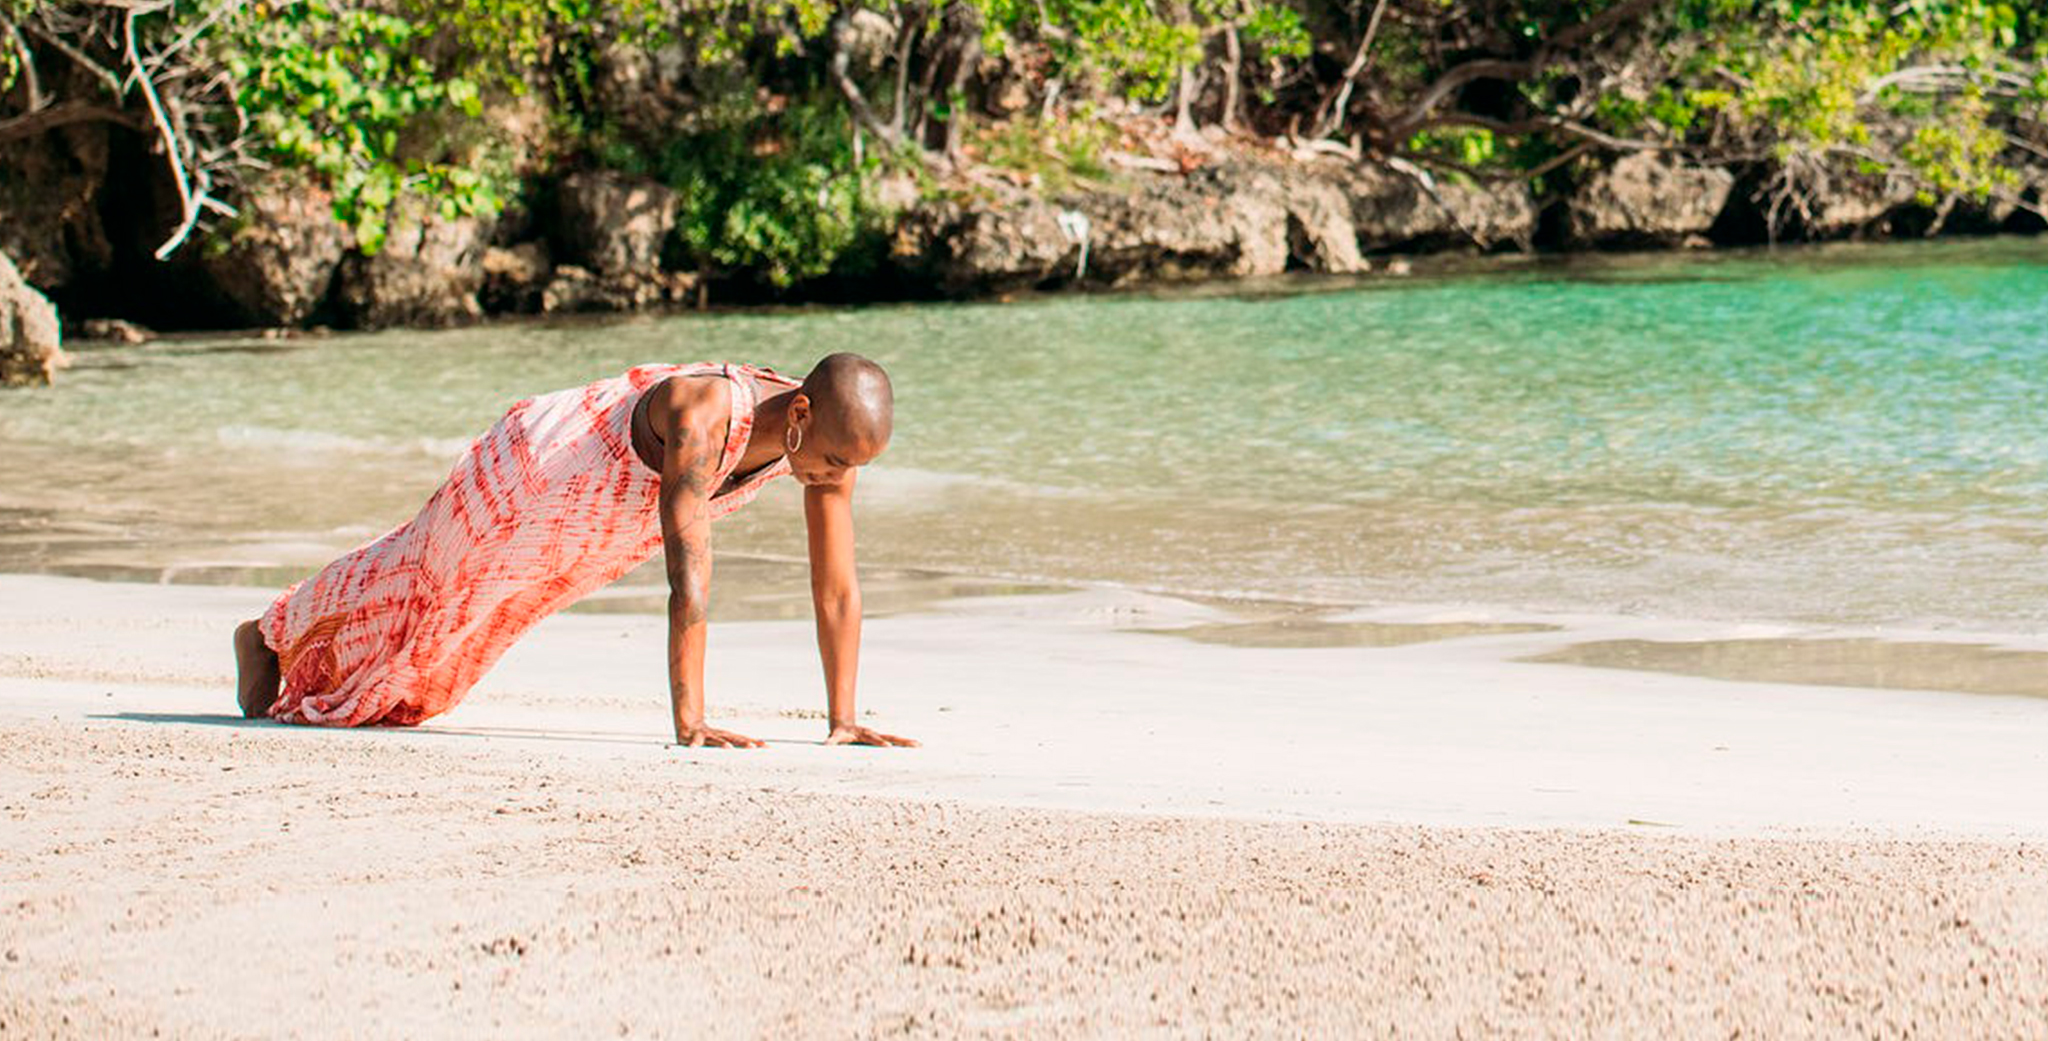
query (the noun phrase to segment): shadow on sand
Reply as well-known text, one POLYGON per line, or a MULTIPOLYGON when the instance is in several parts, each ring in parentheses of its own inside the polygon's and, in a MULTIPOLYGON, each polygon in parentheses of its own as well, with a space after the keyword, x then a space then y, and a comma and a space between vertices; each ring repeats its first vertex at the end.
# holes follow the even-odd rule
MULTIPOLYGON (((628 733, 593 731, 569 731, 525 727, 483 726, 453 727, 430 725, 414 727, 375 726, 357 727, 306 727, 280 723, 266 719, 248 719, 234 713, 184 713, 129 711, 88 715, 89 719, 161 724, 215 726, 237 728, 289 728, 297 730, 357 735, 368 734, 399 734, 493 739, 532 740, 648 746, 665 746, 673 743, 650 733, 628 733)), ((764 739, 765 744, 777 746, 822 746, 825 742, 815 739, 764 739)))

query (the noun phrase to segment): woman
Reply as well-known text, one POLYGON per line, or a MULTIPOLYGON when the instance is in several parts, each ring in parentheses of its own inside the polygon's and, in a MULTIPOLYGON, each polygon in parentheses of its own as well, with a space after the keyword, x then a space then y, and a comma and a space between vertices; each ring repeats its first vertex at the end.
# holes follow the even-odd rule
POLYGON ((663 550, 669 583, 669 686, 676 741, 689 746, 760 747, 760 741, 705 725, 703 677, 711 522, 749 502, 766 482, 787 472, 803 484, 818 643, 826 679, 830 744, 914 745, 855 723, 855 686, 861 623, 851 511, 856 472, 887 447, 894 400, 886 372, 864 357, 837 353, 823 360, 801 383, 766 369, 734 364, 645 365, 614 378, 520 402, 472 445, 417 517, 285 591, 262 616, 237 628, 238 693, 243 715, 318 726, 412 725, 451 709, 517 638, 541 619, 663 550))

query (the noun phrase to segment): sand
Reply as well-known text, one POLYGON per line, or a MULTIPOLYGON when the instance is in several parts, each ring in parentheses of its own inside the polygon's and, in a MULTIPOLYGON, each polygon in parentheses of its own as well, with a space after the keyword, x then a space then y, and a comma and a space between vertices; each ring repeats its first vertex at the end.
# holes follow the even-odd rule
POLYGON ((1812 631, 1619 618, 1525 618, 1446 608, 1361 613, 1329 623, 1368 634, 1357 641, 1273 639, 1234 609, 1107 590, 968 600, 870 623, 863 700, 873 725, 926 740, 922 750, 825 749, 815 659, 800 622, 716 624, 710 673, 714 721, 771 740, 765 751, 681 751, 663 745, 659 620, 635 615, 563 615, 543 625, 455 712, 418 731, 316 731, 234 719, 227 635, 264 592, 2 577, 0 589, 0 1036, 887 1036, 2048 1037, 2048 698, 1805 686, 1525 661, 1593 643, 1873 638, 2042 651, 2016 636, 1812 631), (1455 637, 1414 642, 1385 638, 1384 625, 1430 625, 1455 637))

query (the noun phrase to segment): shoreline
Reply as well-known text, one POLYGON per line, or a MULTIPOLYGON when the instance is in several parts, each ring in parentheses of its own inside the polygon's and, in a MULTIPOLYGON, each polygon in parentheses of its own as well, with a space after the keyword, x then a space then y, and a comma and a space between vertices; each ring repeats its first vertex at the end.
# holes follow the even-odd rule
MULTIPOLYGON (((1493 615, 1464 608, 1385 608, 1312 619, 1256 618, 1222 607, 1117 589, 953 598, 868 622, 861 708, 877 727, 925 740, 927 748, 901 757, 815 748, 820 704, 807 620, 715 621, 708 675, 713 719, 778 745, 762 757, 691 757, 722 776, 802 791, 1101 812, 1464 827, 1668 828, 1704 835, 1887 835, 2034 840, 2048 839, 2048 701, 2023 680, 2048 659, 2048 637, 1844 629, 1614 617, 1493 615), (1811 684, 1859 663, 1843 651, 1876 648, 1881 679, 1954 675, 1958 692, 1811 684), (1693 656, 1656 661, 1657 649, 1721 650, 1720 679, 1693 656), (1615 646, 1647 658, 1647 668, 1616 667, 1615 646), (1784 657, 1787 646, 1828 654, 1784 657)), ((89 727, 175 724, 174 730, 234 715, 226 634, 274 593, 226 586, 147 586, 0 575, 0 716, 65 719, 89 727)), ((456 710, 419 728, 348 734, 252 723, 267 741, 376 740, 454 748, 477 744, 568 755, 590 750, 652 763, 668 757, 658 615, 582 611, 549 618, 512 649, 456 710)))
POLYGON ((781 316, 899 308, 996 307, 1084 298, 1145 300, 1258 299, 1359 291, 1391 291, 1439 282, 1528 278, 1597 279, 1675 264, 1707 266, 1748 261, 1855 268, 1895 263, 1899 254, 1927 249, 2048 254, 2048 234, 2022 232, 1951 233, 1933 238, 1884 237, 1732 244, 1562 248, 1521 251, 1438 250, 1371 254, 1372 270, 1348 273, 1292 269, 1274 274, 1144 279, 1113 284, 1063 283, 954 295, 881 292, 866 296, 845 292, 815 296, 747 298, 706 304, 653 303, 624 310, 486 311, 468 320, 355 327, 256 324, 147 326, 115 315, 64 314, 65 349, 73 354, 145 344, 169 346, 215 342, 241 346, 265 343, 280 351, 331 340, 406 333, 427 334, 496 329, 594 329, 699 316, 781 316))
POLYGON ((527 635, 458 709, 419 728, 336 731, 239 720, 232 699, 228 634, 270 591, 0 575, 0 812, 9 822, 0 871, 0 1036, 658 1036, 1476 1035, 1481 1036, 2025 1036, 2048 1016, 2048 699, 1802 687, 1517 662, 1520 653, 1601 634, 1596 618, 1487 634, 1504 620, 1406 617, 1364 622, 1465 636, 1376 646, 1244 646, 1134 630, 1235 624, 1221 608, 1102 590, 966 599, 869 623, 862 708, 876 726, 925 740, 924 749, 824 749, 808 626, 788 621, 714 622, 709 673, 713 720, 771 741, 764 751, 675 750, 662 732, 658 617, 558 614, 527 635))

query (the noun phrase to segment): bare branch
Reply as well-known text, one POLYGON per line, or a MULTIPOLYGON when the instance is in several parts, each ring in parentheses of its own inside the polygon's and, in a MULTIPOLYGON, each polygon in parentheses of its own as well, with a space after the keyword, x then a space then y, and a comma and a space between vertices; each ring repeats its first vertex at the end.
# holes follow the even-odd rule
POLYGON ((1370 65, 1371 48, 1387 6, 1387 0, 1377 0, 1373 12, 1352 60, 1344 72, 1341 85, 1333 98, 1326 99, 1316 114, 1312 136, 1316 138, 1328 137, 1341 124, 1353 90, 1359 79, 1370 65))
POLYGON ((1562 53, 1582 41, 1597 35, 1645 12, 1662 0, 1622 0, 1593 18, 1564 30, 1542 43, 1527 60, 1478 59, 1455 66, 1443 73, 1408 111, 1390 124, 1390 137, 1405 139, 1423 126, 1437 107, 1467 84, 1480 79, 1523 79, 1531 77, 1556 62, 1562 53))
POLYGON ((902 138, 899 130, 882 122, 877 116, 851 74, 851 55, 838 31, 833 36, 833 50, 828 66, 835 87, 844 99, 858 124, 893 150, 901 144, 902 138))
POLYGON ((1507 135, 1522 135, 1545 130, 1558 131, 1612 149, 1626 151, 1683 151, 1683 146, 1675 143, 1617 137, 1573 121, 1556 117, 1537 117, 1516 121, 1503 121, 1465 113, 1450 113, 1425 120, 1423 126, 1452 125, 1472 126, 1507 135))
POLYGON ((1545 65, 1559 52, 1636 16, 1666 0, 1623 0, 1595 17, 1561 32, 1544 43, 1538 52, 1545 65))
POLYGON ((906 8, 902 15, 903 21, 895 54, 896 77, 890 125, 896 137, 901 140, 906 125, 909 100, 910 62, 928 10, 922 5, 906 8))
POLYGON ((130 9, 124 20, 124 46, 130 67, 139 74, 138 82, 161 135, 183 211, 183 220, 171 237, 154 252, 158 260, 164 260, 184 242, 195 226, 202 210, 200 200, 204 198, 204 189, 196 194, 182 159, 183 143, 172 127, 151 77, 141 71, 142 63, 136 42, 135 23, 142 12, 138 9, 130 9))
POLYGON ((1526 78, 1538 70, 1532 61, 1514 61, 1494 59, 1479 59, 1455 66, 1438 78, 1407 113, 1391 123, 1392 137, 1404 139, 1423 126, 1437 106, 1468 83, 1481 79, 1492 78, 1507 79, 1526 78))
POLYGON ((122 93, 120 77, 59 35, 31 22, 24 25, 27 30, 102 81, 111 96, 119 97, 122 93))
POLYGON ((2014 93, 2031 87, 2031 81, 2016 74, 1995 70, 1980 70, 1960 65, 1912 66, 1894 71, 1871 82, 1859 97, 1859 103, 1871 103, 1885 88, 1896 87, 1922 92, 1938 92, 1984 79, 2009 87, 2010 91, 1999 93, 2014 93))
POLYGON ((81 101, 69 101, 58 103, 0 122, 0 143, 32 136, 58 127, 84 122, 108 122, 130 127, 135 125, 131 117, 118 110, 81 101))
POLYGON ((35 66, 34 55, 29 49, 19 27, 9 20, 0 17, 0 24, 5 26, 6 33, 16 52, 18 70, 25 86, 27 110, 32 113, 45 107, 47 101, 42 92, 40 80, 35 66))
POLYGON ((1525 173, 1523 177, 1531 181, 1565 165, 1590 151, 1594 142, 1582 141, 1525 173))
MULTIPOLYGON (((148 66, 147 73, 154 76, 167 62, 223 18, 238 11, 247 0, 234 0, 218 7, 203 20, 153 57, 148 66)), ((129 73, 129 82, 143 73, 139 68, 129 73)))

